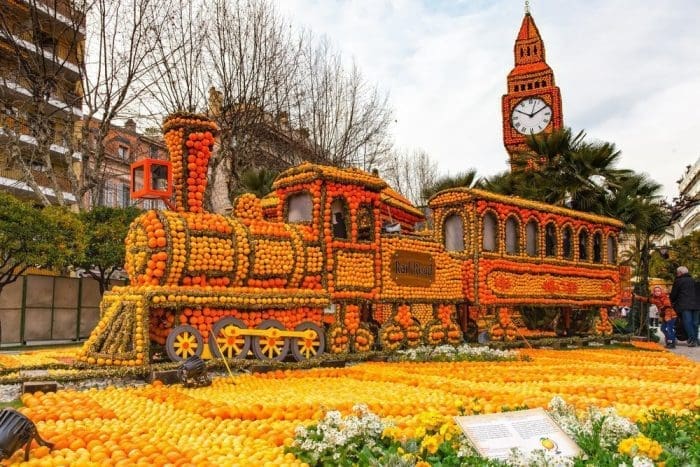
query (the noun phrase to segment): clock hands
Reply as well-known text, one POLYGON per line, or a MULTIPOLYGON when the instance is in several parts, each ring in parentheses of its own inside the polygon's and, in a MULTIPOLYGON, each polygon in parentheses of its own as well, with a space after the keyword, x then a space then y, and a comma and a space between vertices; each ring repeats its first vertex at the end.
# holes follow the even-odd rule
POLYGON ((529 116, 531 117, 531 118, 538 113, 549 106, 545 105, 543 106, 538 110, 529 116))
POLYGON ((525 112, 523 112, 517 109, 514 110, 519 113, 520 113, 529 117, 531 117, 533 116, 525 112))

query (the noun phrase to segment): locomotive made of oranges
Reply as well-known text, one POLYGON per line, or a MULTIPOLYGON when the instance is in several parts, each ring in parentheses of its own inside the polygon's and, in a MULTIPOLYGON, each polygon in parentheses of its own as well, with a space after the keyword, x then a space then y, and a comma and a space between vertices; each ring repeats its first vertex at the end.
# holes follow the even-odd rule
MULTIPOLYGON (((615 257, 617 236, 622 225, 616 220, 478 190, 453 189, 440 192, 430 200, 433 230, 415 231, 416 224, 425 223, 424 213, 390 188, 376 173, 305 163, 279 174, 271 194, 261 200, 249 193, 235 199, 231 216, 204 212, 201 201, 206 188, 208 164, 218 128, 206 118, 190 114, 176 114, 165 120, 164 133, 170 156, 174 203, 169 210, 145 212, 132 223, 126 241, 126 267, 131 284, 106 293, 101 304, 101 319, 82 349, 80 360, 97 365, 142 365, 161 347, 175 362, 193 356, 282 360, 290 356, 300 361, 326 353, 365 352, 378 348, 389 350, 463 342, 465 332, 506 340, 528 330, 518 322, 519 308, 530 306, 559 307, 565 310, 585 308, 595 319, 594 332, 609 332, 606 308, 620 302, 620 277, 615 257)), ((131 188, 171 193, 153 180, 141 180, 147 187, 131 188)), ((165 162, 150 161, 156 168, 165 162)))

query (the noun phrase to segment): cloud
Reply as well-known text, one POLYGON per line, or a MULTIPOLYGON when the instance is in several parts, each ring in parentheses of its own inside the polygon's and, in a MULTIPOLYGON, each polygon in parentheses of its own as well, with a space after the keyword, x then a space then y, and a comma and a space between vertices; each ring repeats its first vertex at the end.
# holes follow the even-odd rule
MULTIPOLYGON (((507 155, 502 143, 501 96, 506 90, 506 77, 513 65, 513 44, 524 14, 522 1, 375 0, 351 1, 301 0, 278 1, 278 8, 297 25, 327 36, 342 52, 356 61, 367 78, 389 93, 397 121, 393 129, 397 146, 423 148, 436 160, 442 172, 454 173, 472 167, 485 176, 507 169, 507 155)), ((700 135, 700 120, 693 113, 700 104, 700 30, 694 21, 700 17, 700 3, 692 0, 623 1, 605 0, 574 1, 532 0, 532 13, 545 42, 547 61, 553 69, 562 94, 565 124, 575 131, 585 129, 591 139, 614 142, 623 153, 621 166, 648 173, 663 186, 666 197, 677 195, 676 181, 685 172, 685 165, 694 163, 700 154, 696 135, 700 135)))

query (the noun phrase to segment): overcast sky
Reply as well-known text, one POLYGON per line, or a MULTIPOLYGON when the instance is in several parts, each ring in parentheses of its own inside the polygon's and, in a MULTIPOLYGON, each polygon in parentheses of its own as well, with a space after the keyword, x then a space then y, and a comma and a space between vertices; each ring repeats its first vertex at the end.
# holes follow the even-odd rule
MULTIPOLYGON (((501 96, 506 92, 506 76, 513 66, 513 45, 524 14, 524 0, 363 0, 355 1, 311 0, 279 0, 279 9, 295 24, 325 36, 349 58, 354 58, 365 76, 389 94, 396 120, 393 130, 398 147, 423 148, 438 162, 441 173, 454 173, 473 167, 484 177, 507 169, 507 156, 502 141, 501 96)), ((552 68, 562 96, 564 124, 575 131, 586 130, 589 139, 614 142, 622 152, 621 167, 647 173, 664 186, 664 194, 669 198, 678 194, 676 181, 700 156, 700 0, 530 0, 531 13, 545 42, 546 60, 552 68)))

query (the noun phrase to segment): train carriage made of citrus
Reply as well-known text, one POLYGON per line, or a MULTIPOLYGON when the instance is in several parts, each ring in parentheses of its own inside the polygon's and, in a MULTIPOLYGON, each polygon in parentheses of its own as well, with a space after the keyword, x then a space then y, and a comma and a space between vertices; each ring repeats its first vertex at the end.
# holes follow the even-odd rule
POLYGON ((114 288, 103 297, 100 320, 81 351, 80 360, 97 365, 142 365, 160 348, 175 362, 191 356, 282 360, 290 356, 299 361, 326 353, 364 352, 463 342, 465 336, 507 340, 519 334, 553 334, 563 331, 611 333, 606 309, 620 302, 620 272, 616 263, 617 237, 623 224, 616 220, 526 200, 461 187, 440 192, 429 201, 431 220, 374 173, 306 163, 282 172, 275 181, 272 193, 261 200, 249 193, 235 199, 231 216, 204 212, 202 200, 207 183, 208 161, 215 142, 216 126, 203 116, 178 113, 165 120, 164 131, 171 162, 146 161, 134 165, 132 195, 172 196, 174 203, 169 210, 145 212, 132 223, 126 241, 126 266, 131 285, 114 288), (432 229, 414 230, 417 224, 432 224, 432 229), (155 179, 172 176, 172 186, 155 179))

